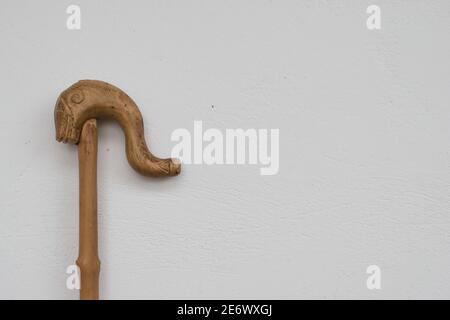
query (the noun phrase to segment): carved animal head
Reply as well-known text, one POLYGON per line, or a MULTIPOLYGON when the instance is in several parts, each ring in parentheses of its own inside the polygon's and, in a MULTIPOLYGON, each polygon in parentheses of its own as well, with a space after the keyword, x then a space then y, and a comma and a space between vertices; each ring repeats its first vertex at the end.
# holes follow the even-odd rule
POLYGON ((135 102, 124 92, 118 88, 112 85, 102 81, 92 80, 83 80, 76 83, 61 93, 56 103, 54 115, 55 116, 56 140, 75 144, 79 142, 81 130, 84 123, 89 119, 109 118, 117 121, 123 129, 125 134, 127 159, 132 167, 142 174, 153 176, 171 176, 179 174, 181 167, 180 163, 174 159, 161 159, 153 155, 146 146, 142 116, 135 102))

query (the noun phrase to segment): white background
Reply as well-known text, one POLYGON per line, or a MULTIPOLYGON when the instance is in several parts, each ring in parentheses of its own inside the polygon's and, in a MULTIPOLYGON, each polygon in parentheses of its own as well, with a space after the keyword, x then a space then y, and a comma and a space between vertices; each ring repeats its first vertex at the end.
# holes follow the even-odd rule
POLYGON ((65 269, 76 260, 78 248, 78 168, 76 146, 56 143, 52 109, 60 92, 79 79, 101 79, 119 86, 137 102, 143 115, 151 150, 159 156, 169 156, 174 143, 170 141, 170 133, 177 128, 193 129, 193 120, 202 120, 205 128, 280 128, 280 174, 261 177, 258 166, 216 166, 184 165, 181 176, 161 181, 139 176, 126 163, 123 134, 118 125, 109 121, 100 123, 99 162, 99 219, 102 299, 138 298, 450 298, 450 62, 450 1, 362 1, 358 0, 263 1, 2 1, 0 5, 0 86, 1 90, 0 145, 0 298, 77 299, 79 292, 67 290, 65 269), (69 32, 66 27, 66 7, 71 4, 81 5, 83 29, 69 32), (371 291, 366 288, 366 268, 373 263, 382 269, 382 290, 371 291), (382 30, 370 31, 366 28, 367 5, 378 4, 382 11, 382 30))

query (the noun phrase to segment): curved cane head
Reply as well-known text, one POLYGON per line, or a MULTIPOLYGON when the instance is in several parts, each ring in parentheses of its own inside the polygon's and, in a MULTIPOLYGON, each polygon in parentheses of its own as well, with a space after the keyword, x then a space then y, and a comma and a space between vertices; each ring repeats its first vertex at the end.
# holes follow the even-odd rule
POLYGON ((103 118, 108 118, 116 120, 124 130, 126 142, 126 152, 128 161, 133 168, 142 174, 152 176, 171 176, 179 174, 181 167, 180 163, 174 159, 161 159, 153 155, 146 146, 142 116, 135 102, 124 92, 118 88, 112 85, 102 81, 92 80, 83 80, 76 83, 61 93, 56 103, 54 117, 55 115, 56 140, 75 144, 79 143, 81 129, 86 120, 94 118, 98 119, 103 118))

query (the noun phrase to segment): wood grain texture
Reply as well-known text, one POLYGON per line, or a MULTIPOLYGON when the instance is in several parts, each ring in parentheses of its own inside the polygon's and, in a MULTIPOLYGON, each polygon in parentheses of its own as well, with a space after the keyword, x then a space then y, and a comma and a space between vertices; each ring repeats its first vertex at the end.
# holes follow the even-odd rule
POLYGON ((97 215, 97 154, 98 148, 97 125, 95 119, 90 119, 83 125, 78 146, 79 170, 79 256, 77 260, 77 264, 80 269, 81 280, 80 299, 85 300, 95 300, 99 298, 99 283, 100 261, 98 257, 98 238, 97 215))

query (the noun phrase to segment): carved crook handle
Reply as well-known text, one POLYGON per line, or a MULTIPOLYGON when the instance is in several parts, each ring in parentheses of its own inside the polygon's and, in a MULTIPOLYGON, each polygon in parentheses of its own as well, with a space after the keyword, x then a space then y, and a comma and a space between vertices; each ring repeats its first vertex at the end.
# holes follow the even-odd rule
POLYGON ((181 169, 181 165, 177 160, 171 159, 161 159, 153 155, 146 146, 142 116, 135 102, 124 92, 118 88, 112 85, 102 81, 92 80, 83 80, 76 83, 61 93, 56 103, 54 115, 55 116, 56 138, 59 141, 77 144, 79 142, 81 130, 83 125, 87 120, 95 118, 108 118, 116 120, 121 126, 125 133, 126 145, 126 152, 128 161, 135 170, 144 175, 153 176, 173 176, 179 174, 181 169))

